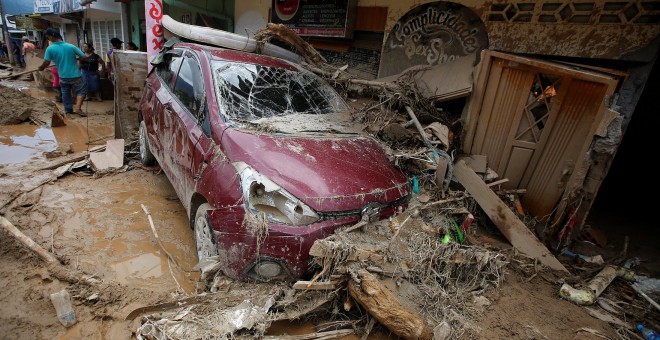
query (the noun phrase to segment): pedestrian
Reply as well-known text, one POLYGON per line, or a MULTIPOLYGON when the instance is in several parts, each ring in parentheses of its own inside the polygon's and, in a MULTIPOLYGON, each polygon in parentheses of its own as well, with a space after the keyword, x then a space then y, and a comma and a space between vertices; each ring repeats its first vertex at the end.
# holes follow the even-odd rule
POLYGON ((104 60, 96 53, 92 43, 83 43, 83 51, 86 55, 78 59, 79 66, 82 72, 82 76, 86 86, 87 92, 87 100, 91 99, 93 94, 98 102, 102 101, 100 86, 100 82, 98 70, 100 65, 102 69, 102 74, 106 74, 106 66, 104 60))
POLYGON ((82 106, 86 90, 77 61, 77 57, 84 57, 85 55, 79 48, 69 43, 63 41, 57 29, 50 28, 45 31, 44 36, 52 43, 46 49, 44 57, 44 61, 38 70, 42 71, 50 64, 51 60, 56 64, 58 73, 65 113, 70 114, 75 112, 81 116, 86 116, 82 109, 82 106), (72 96, 71 94, 72 88, 76 95, 75 108, 72 102, 72 96))
POLYGON ((113 66, 112 58, 112 54, 115 49, 119 50, 123 49, 122 48, 123 41, 116 37, 114 37, 110 39, 110 44, 113 46, 106 52, 107 60, 107 64, 109 72, 109 76, 113 84, 115 83, 114 71, 113 66))
POLYGON ((27 37, 24 37, 23 40, 22 56, 24 65, 27 65, 27 54, 28 50, 33 51, 37 48, 36 47, 32 42, 31 43, 27 37))
POLYGON ((139 50, 138 46, 134 43, 133 42, 129 42, 127 47, 127 51, 128 50, 138 51, 139 50))
POLYGON ((55 93, 54 97, 57 102, 62 102, 62 94, 59 80, 59 76, 56 65, 51 63, 51 64, 49 68, 53 76, 53 79, 52 86, 55 93))
POLYGON ((10 53, 12 53, 14 57, 14 63, 15 63, 17 67, 21 67, 21 68, 25 67, 22 56, 22 49, 17 40, 13 38, 10 38, 10 49, 11 49, 10 53))

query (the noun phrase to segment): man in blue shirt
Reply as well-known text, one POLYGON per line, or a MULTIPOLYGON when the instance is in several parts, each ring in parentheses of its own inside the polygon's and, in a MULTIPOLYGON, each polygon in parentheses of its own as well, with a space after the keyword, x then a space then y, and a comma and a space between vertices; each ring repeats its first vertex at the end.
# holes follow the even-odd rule
POLYGON ((85 55, 79 48, 62 40, 62 37, 56 29, 50 28, 45 31, 44 35, 52 44, 45 50, 44 61, 38 69, 42 71, 49 65, 52 60, 55 63, 59 76, 60 85, 62 93, 62 100, 64 105, 65 113, 69 114, 74 112, 71 94, 72 88, 76 95, 75 112, 81 116, 86 116, 82 109, 83 100, 86 94, 86 87, 81 77, 81 73, 78 67, 77 60, 78 57, 84 57, 85 55))

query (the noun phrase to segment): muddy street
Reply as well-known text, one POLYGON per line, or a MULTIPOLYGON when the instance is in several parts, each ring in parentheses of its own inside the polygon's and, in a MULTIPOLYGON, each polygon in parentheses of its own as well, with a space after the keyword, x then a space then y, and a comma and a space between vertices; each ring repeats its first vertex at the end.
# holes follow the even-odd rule
MULTIPOLYGON (((130 289, 147 290, 128 303, 147 302, 149 296, 166 296, 172 293, 189 294, 194 292, 197 273, 193 238, 185 214, 171 186, 164 176, 148 171, 127 171, 121 176, 105 176, 94 179, 90 173, 80 173, 64 176, 50 185, 42 185, 29 193, 12 200, 16 191, 47 181, 47 175, 39 175, 37 170, 58 157, 82 152, 100 143, 113 134, 112 101, 99 103, 87 102, 88 118, 70 117, 67 126, 59 127, 28 125, 1 125, 0 167, 2 172, 0 180, 2 204, 11 203, 3 208, 3 215, 22 228, 24 232, 72 268, 106 281, 115 282, 130 289), (141 204, 149 208, 157 225, 162 242, 177 259, 178 266, 170 265, 153 234, 141 204)), ((36 310, 52 310, 52 305, 46 293, 50 287, 30 298, 32 303, 26 304, 24 298, 13 301, 10 297, 24 295, 18 287, 32 286, 45 288, 55 283, 48 277, 35 278, 34 273, 6 286, 16 288, 3 291, 2 299, 5 303, 3 318, 44 326, 31 331, 35 338, 53 338, 62 334, 56 314, 48 313, 35 313, 36 310)), ((9 240, 3 238, 3 256, 13 257, 14 265, 2 267, 4 278, 13 280, 20 277, 20 267, 26 268, 30 264, 39 267, 38 260, 32 263, 29 256, 9 240), (18 272, 10 271, 13 266, 18 272)), ((85 337, 105 334, 106 330, 99 334, 99 325, 87 326, 82 322, 65 332, 85 337)), ((27 334, 6 329, 3 333, 11 338, 29 338, 27 334)), ((36 100, 42 100, 49 94, 39 89, 30 89, 36 100)), ((49 112, 43 112, 44 120, 49 120, 49 112)))
MULTIPOLYGON (((337 333, 327 338, 361 339, 365 333, 357 321, 371 320, 367 339, 396 339, 400 338, 359 308, 345 291, 302 294, 289 283, 242 282, 220 277, 215 279, 211 292, 200 280, 194 236, 186 212, 170 182, 159 167, 144 167, 138 161, 135 146, 126 146, 124 166, 112 171, 95 171, 87 165, 73 165, 60 172, 56 171, 66 160, 101 146, 114 137, 113 101, 85 102, 86 117, 69 115, 66 126, 50 127, 53 106, 52 93, 35 87, 30 82, 6 81, 0 84, 0 91, 9 106, 26 106, 26 100, 12 91, 18 90, 30 97, 31 117, 21 124, 0 125, 0 214, 41 247, 57 258, 68 274, 50 266, 23 244, 4 233, 0 241, 0 294, 0 339, 131 339, 148 334, 150 330, 184 321, 186 315, 198 315, 196 323, 202 325, 224 308, 236 308, 249 302, 261 308, 275 297, 280 305, 297 301, 294 305, 299 312, 266 320, 256 313, 243 325, 249 332, 236 335, 240 338, 254 338, 309 334, 357 328, 361 331, 337 333), (77 323, 68 328, 61 324, 49 295, 63 289, 69 292, 77 323), (328 305, 326 313, 306 315, 304 301, 328 305), (189 308, 175 309, 170 305, 174 300, 183 306, 194 301, 189 308), (143 205, 151 215, 155 234, 143 205)), ((474 286, 469 290, 432 291, 437 287, 396 276, 396 267, 390 276, 384 278, 384 285, 396 293, 402 305, 415 309, 415 302, 423 301, 427 309, 422 315, 444 319, 455 328, 451 338, 489 339, 498 338, 527 339, 566 339, 635 338, 623 330, 589 314, 585 309, 559 297, 558 293, 563 277, 518 254, 492 226, 480 221, 467 236, 469 243, 480 247, 448 255, 447 268, 459 268, 445 273, 460 284, 474 286), (438 301, 445 301, 446 307, 434 306, 438 301), (473 259, 462 263, 461 256, 473 259), (441 294, 446 300, 436 300, 441 294)), ((390 245, 394 235, 386 219, 359 231, 343 242, 363 241, 377 249, 378 242, 390 245)), ((422 236, 420 253, 435 252, 425 243, 429 236, 424 223, 410 222, 410 226, 399 236, 411 244, 422 236)), ((189 328, 177 338, 208 338, 214 328, 220 328, 221 322, 209 327, 189 328)), ((607 296, 614 300, 620 294, 631 294, 626 282, 614 281, 607 296)), ((639 301, 629 300, 630 305, 652 320, 657 316, 639 301)), ((412 250, 399 244, 395 249, 402 258, 412 250)), ((409 262, 411 272, 417 264, 409 262)))

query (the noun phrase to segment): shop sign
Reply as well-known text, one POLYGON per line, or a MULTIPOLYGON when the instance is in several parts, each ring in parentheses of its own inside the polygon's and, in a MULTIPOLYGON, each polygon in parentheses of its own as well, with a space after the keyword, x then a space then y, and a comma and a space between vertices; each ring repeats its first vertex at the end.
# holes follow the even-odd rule
POLYGON ((81 0, 51 0, 53 12, 51 13, 61 14, 74 12, 81 11, 85 8, 80 4, 81 0))
POLYGON ((474 12, 461 4, 440 1, 426 4, 413 9, 398 20, 389 33, 384 45, 381 60, 380 77, 396 74, 412 66, 419 65, 427 65, 431 66, 453 61, 461 57, 476 53, 483 49, 488 47, 488 35, 484 24, 474 12))
POLYGON ((302 36, 311 36, 352 38, 353 32, 355 14, 357 9, 357 0, 272 0, 271 18, 271 22, 284 25, 298 34, 302 36))
POLYGON ((34 13, 42 14, 45 13, 53 13, 53 0, 35 0, 34 3, 34 13))
POLYGON ((15 23, 17 29, 31 30, 37 30, 41 31, 47 29, 49 26, 49 22, 43 19, 37 18, 33 18, 25 16, 14 16, 15 23))

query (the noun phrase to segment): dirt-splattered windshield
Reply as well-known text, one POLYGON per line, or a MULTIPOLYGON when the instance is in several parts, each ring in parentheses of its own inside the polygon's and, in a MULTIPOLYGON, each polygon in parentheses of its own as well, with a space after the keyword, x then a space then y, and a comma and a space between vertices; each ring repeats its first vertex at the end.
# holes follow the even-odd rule
POLYGON ((298 114, 326 114, 348 110, 347 105, 334 89, 313 73, 306 71, 295 71, 279 68, 252 64, 221 61, 215 61, 212 63, 219 105, 228 119, 238 121, 253 121, 258 119, 298 114))

